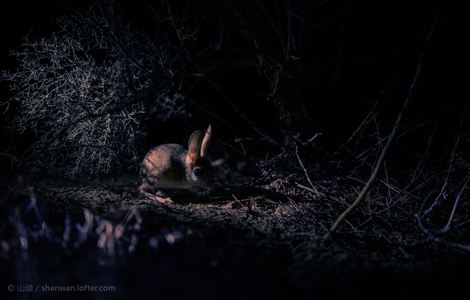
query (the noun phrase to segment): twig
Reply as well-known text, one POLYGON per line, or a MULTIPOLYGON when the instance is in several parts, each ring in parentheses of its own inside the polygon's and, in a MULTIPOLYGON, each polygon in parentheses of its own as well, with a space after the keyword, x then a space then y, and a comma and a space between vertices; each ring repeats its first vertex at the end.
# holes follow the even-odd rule
POLYGON ((318 193, 316 194, 320 193, 318 191, 306 186, 299 183, 296 183, 296 186, 300 188, 313 193, 318 193))
POLYGON ((456 197, 454 203, 452 210, 447 223, 441 230, 441 232, 446 232, 450 230, 452 222, 453 222, 455 215, 457 209, 460 203, 461 198, 463 193, 467 187, 470 180, 470 175, 468 175, 462 187, 456 197))
POLYGON ((344 148, 344 147, 352 141, 368 124, 373 117, 376 112, 378 106, 381 101, 382 101, 385 90, 387 89, 389 85, 392 81, 393 76, 391 76, 387 81, 382 89, 379 94, 376 101, 370 109, 368 113, 361 123, 354 131, 350 136, 339 148, 340 149, 344 148))
POLYGON ((429 44, 437 23, 437 18, 435 18, 426 39, 424 49, 420 56, 414 76, 409 88, 401 109, 398 115, 394 125, 385 145, 379 157, 367 182, 353 203, 345 210, 344 210, 330 228, 330 232, 334 232, 345 219, 363 200, 377 177, 386 155, 392 143, 400 125, 404 114, 416 89, 416 85, 421 73, 421 71, 424 61, 424 52, 429 44))
POLYGON ((7 153, 0 152, 0 156, 4 156, 9 158, 14 162, 18 162, 19 160, 18 158, 11 154, 7 153))
POLYGON ((438 195, 435 198, 432 204, 425 210, 424 209, 423 216, 429 215, 428 214, 436 207, 439 202, 440 198, 443 196, 446 189, 448 185, 450 174, 452 171, 453 164, 456 151, 458 145, 460 140, 460 136, 458 136, 454 144, 453 149, 451 153, 449 164, 446 177, 438 195))
POLYGON ((319 198, 320 194, 316 188, 313 184, 308 174, 308 172, 305 167, 299 155, 298 151, 298 147, 296 144, 295 153, 301 167, 302 168, 306 178, 309 183, 311 187, 311 188, 315 194, 316 194, 319 198))

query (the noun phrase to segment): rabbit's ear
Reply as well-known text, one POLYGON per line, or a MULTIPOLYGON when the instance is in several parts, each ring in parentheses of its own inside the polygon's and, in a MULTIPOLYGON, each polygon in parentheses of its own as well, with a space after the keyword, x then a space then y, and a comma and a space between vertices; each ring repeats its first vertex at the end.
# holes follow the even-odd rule
POLYGON ((199 130, 193 132, 189 139, 188 144, 188 156, 189 162, 191 165, 195 161, 200 158, 200 150, 203 137, 203 133, 199 130))
POLYGON ((207 156, 210 143, 212 136, 212 134, 211 125, 209 125, 205 133, 202 143, 200 151, 200 156, 203 158, 207 156))

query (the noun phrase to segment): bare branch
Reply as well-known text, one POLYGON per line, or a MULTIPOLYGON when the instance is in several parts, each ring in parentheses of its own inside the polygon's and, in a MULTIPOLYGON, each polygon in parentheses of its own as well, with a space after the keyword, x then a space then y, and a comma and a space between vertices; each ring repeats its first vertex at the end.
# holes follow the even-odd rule
MULTIPOLYGON (((357 197, 349 207, 344 211, 340 215, 330 228, 330 232, 334 232, 338 227, 353 210, 358 207, 365 197, 377 177, 387 153, 395 137, 404 115, 404 114, 408 107, 411 99, 414 95, 416 88, 417 82, 421 74, 422 67, 424 63, 424 51, 423 51, 420 56, 414 75, 401 109, 398 115, 391 132, 388 137, 385 145, 376 162, 372 172, 367 182, 357 197)), ((425 51, 429 44, 437 23, 437 19, 436 17, 427 36, 424 49, 425 51)))

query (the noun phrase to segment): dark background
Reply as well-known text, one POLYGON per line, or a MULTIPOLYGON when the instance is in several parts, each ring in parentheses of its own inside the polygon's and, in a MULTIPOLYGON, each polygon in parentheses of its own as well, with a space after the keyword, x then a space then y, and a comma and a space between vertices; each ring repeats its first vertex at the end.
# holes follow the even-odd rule
MULTIPOLYGON (((205 11, 206 17, 199 32, 197 44, 202 47, 218 40, 221 26, 224 30, 223 43, 220 52, 203 59, 200 65, 208 68, 206 73, 257 127, 281 142, 285 135, 300 132, 305 138, 321 131, 324 146, 333 151, 344 142, 364 118, 383 90, 378 117, 384 135, 389 131, 408 89, 427 35, 434 19, 438 17, 436 30, 426 54, 424 68, 418 82, 418 87, 403 127, 410 130, 398 143, 404 152, 399 153, 401 161, 413 161, 426 143, 424 139, 435 129, 434 146, 438 156, 452 143, 454 131, 458 130, 460 118, 469 93, 466 74, 469 66, 468 47, 465 42, 468 31, 464 10, 440 1, 412 2, 398 1, 352 3, 352 1, 277 1, 262 3, 240 2, 236 4, 244 14, 247 25, 259 42, 259 51, 282 63, 287 71, 280 77, 279 99, 291 123, 280 119, 279 108, 266 97, 270 90, 269 83, 256 68, 240 62, 253 62, 252 48, 242 37, 222 5, 214 1, 203 1, 196 4, 185 1, 172 2, 176 11, 191 8, 195 5, 205 11), (295 16, 291 20, 290 29, 292 36, 290 59, 283 58, 284 36, 287 27, 285 13, 289 6, 295 16), (270 22, 275 22, 280 32, 275 32, 270 22)), ((26 34, 36 37, 46 36, 54 31, 55 18, 71 11, 84 10, 93 2, 57 1, 17 1, 2 5, 0 21, 2 33, 0 68, 8 70, 15 70, 15 59, 8 55, 10 49, 18 48, 26 34)), ((148 123, 148 146, 167 141, 183 142, 178 136, 185 136, 195 128, 205 127, 207 123, 214 123, 219 138, 232 139, 234 135, 255 135, 252 129, 221 97, 220 93, 206 82, 199 82, 186 90, 186 95, 227 121, 223 124, 195 106, 191 107, 192 119, 176 120, 161 124, 148 123)), ((2 151, 14 144, 13 154, 18 155, 35 137, 17 135, 8 125, 15 110, 1 116, 2 151)), ((153 25, 149 22, 145 10, 145 1, 117 1, 128 18, 151 33, 153 25)), ((6 86, 2 84, 2 97, 8 97, 6 86)), ((190 77, 187 86, 192 84, 190 77)))

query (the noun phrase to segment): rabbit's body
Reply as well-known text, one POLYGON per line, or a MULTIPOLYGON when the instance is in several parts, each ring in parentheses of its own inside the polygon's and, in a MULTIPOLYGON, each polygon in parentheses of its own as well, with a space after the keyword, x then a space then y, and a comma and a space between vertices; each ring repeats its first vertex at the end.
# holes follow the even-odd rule
POLYGON ((140 173, 142 183, 146 182, 148 186, 152 188, 152 190, 165 189, 186 189, 187 187, 186 172, 184 162, 187 152, 182 145, 176 144, 164 144, 151 149, 142 162, 140 173))
POLYGON ((212 178, 213 173, 211 165, 207 158, 207 153, 211 136, 211 130, 210 125, 205 135, 200 131, 195 131, 191 136, 188 143, 188 151, 182 145, 176 144, 164 144, 151 149, 144 158, 141 165, 140 174, 141 184, 139 188, 140 193, 147 196, 156 196, 159 201, 158 195, 162 195, 166 190, 189 190, 194 192, 206 190, 212 178))

